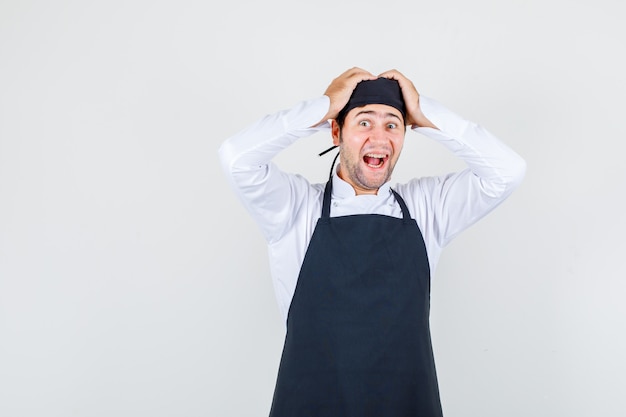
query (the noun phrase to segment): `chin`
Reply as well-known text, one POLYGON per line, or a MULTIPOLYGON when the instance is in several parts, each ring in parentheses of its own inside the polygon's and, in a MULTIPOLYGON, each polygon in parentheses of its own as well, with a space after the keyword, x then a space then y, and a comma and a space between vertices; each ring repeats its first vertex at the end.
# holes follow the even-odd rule
POLYGON ((383 178, 371 179, 366 179, 363 181, 361 181, 361 183, 364 187, 365 188, 372 190, 376 190, 378 189, 387 182, 388 182, 390 178, 389 174, 383 178))

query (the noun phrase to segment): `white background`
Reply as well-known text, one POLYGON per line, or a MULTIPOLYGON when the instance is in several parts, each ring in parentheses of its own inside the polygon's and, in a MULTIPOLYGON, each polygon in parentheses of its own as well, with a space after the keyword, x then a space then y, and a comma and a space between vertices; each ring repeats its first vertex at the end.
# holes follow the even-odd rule
MULTIPOLYGON (((431 1, 251 1, 243 2, 175 1, 65 1, 3 0, 0 4, 0 416, 42 416, 267 416, 284 335, 269 276, 265 246, 260 234, 230 190, 218 165, 217 150, 223 140, 262 116, 322 94, 334 76, 355 65, 377 73, 395 67, 413 80, 421 93, 437 99, 456 112, 487 127, 526 159, 529 169, 524 183, 500 208, 459 237, 444 252, 432 285, 432 330, 445 416, 620 417, 626 415, 626 303, 624 164, 625 81, 623 6, 617 0, 431 1)), ((444 173, 461 167, 441 146, 410 132, 394 180, 444 173)), ((319 158, 316 153, 330 145, 330 137, 316 136, 303 140, 277 158, 284 170, 301 172, 317 183, 326 177, 331 157, 319 158)))

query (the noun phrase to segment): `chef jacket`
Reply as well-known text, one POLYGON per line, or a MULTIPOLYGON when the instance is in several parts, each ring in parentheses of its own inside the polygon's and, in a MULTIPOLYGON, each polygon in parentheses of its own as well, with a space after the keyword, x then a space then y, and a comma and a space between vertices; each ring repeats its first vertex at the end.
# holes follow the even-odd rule
MULTIPOLYGON (((500 205, 520 184, 525 174, 526 164, 523 158, 480 125, 466 120, 432 98, 420 94, 420 107, 423 113, 438 128, 418 127, 407 129, 407 141, 412 130, 441 144, 464 162, 467 168, 448 174, 415 178, 400 184, 385 183, 375 195, 356 195, 352 187, 334 174, 332 180, 332 217, 356 214, 379 214, 402 218, 402 213, 391 191, 392 187, 404 199, 412 217, 416 220, 425 242, 432 277, 442 249, 456 236, 500 205)), ((326 122, 314 127, 329 110, 330 100, 326 95, 297 103, 294 107, 269 114, 226 140, 219 149, 219 157, 225 173, 236 194, 259 227, 267 243, 274 290, 282 317, 286 320, 302 263, 317 221, 320 217, 324 183, 311 183, 301 175, 284 172, 271 160, 281 151, 301 139, 321 131, 330 131, 330 124, 326 122)), ((405 152, 401 157, 401 163, 406 164, 411 155, 405 152)))

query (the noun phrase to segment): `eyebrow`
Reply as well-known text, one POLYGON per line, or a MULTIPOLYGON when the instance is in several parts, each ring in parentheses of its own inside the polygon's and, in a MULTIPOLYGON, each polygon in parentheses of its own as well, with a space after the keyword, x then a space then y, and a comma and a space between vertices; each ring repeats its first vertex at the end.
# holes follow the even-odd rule
POLYGON ((372 110, 361 110, 354 116, 355 118, 362 114, 372 114, 377 115, 381 114, 384 116, 390 116, 402 121, 402 120, 399 116, 395 114, 390 112, 384 113, 380 113, 376 111, 372 110))

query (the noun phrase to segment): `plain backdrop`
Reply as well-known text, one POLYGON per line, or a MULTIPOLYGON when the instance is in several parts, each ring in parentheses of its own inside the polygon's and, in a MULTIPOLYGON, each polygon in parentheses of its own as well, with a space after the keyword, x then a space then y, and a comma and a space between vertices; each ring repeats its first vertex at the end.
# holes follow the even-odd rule
MULTIPOLYGON (((444 411, 447 417, 614 417, 626 415, 626 290, 624 198, 625 82, 623 5, 616 0, 340 1, 295 2, 286 0, 217 2, 182 0, 69 1, 1 0, 0 5, 0 415, 8 417, 193 416, 255 417, 268 415, 285 330, 274 299, 264 240, 226 183, 216 153, 223 140, 263 116, 320 95, 333 78, 354 65, 378 73, 395 67, 413 80, 420 92, 436 99, 459 114, 486 127, 525 158, 529 168, 522 186, 500 208, 465 232, 445 249, 432 284, 432 332, 444 411)), ((459 170, 462 164, 427 138, 410 131, 394 180, 459 170)), ((331 158, 316 155, 331 144, 329 136, 307 137, 278 156, 277 161, 284 170, 302 173, 315 183, 325 179, 331 158)))

